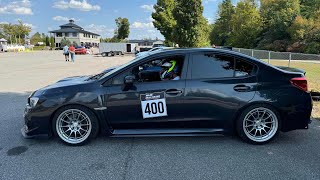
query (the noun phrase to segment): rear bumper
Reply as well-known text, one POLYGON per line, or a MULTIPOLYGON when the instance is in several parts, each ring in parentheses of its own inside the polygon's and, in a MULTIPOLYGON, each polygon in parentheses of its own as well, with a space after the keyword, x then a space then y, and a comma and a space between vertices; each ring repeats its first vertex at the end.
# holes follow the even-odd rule
POLYGON ((309 126, 312 122, 311 116, 313 104, 312 103, 312 99, 310 95, 306 95, 305 99, 304 97, 304 102, 298 105, 290 107, 292 108, 289 109, 291 109, 286 115, 281 118, 283 118, 282 127, 282 131, 286 132, 289 131, 299 129, 308 129, 309 126))

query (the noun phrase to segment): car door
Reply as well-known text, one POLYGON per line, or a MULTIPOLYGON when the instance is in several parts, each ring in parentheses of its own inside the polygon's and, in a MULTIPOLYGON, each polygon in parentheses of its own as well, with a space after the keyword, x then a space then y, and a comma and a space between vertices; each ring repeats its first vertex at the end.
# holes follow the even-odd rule
MULTIPOLYGON (((166 81, 144 82, 134 82, 132 88, 126 91, 122 90, 123 83, 117 83, 123 81, 124 77, 132 73, 132 68, 128 68, 125 72, 120 73, 112 79, 114 83, 107 87, 106 88, 107 110, 107 118, 109 123, 113 129, 129 129, 162 128, 173 128, 181 126, 181 122, 184 117, 184 111, 181 107, 184 101, 185 85, 185 79, 187 71, 188 62, 187 61, 187 57, 183 55, 184 61, 181 74, 181 79, 177 81, 170 80, 166 81)), ((151 61, 156 60, 151 58, 147 61, 151 61)), ((155 59, 164 58, 162 57, 158 57, 155 59)))
POLYGON ((189 118, 193 120, 192 127, 205 128, 219 128, 224 129, 228 126, 232 125, 232 121, 236 115, 237 110, 242 107, 254 97, 257 86, 257 79, 256 75, 257 71, 257 66, 248 61, 239 58, 232 55, 202 52, 204 53, 197 53, 190 56, 191 61, 189 66, 188 77, 186 85, 185 109, 189 118))

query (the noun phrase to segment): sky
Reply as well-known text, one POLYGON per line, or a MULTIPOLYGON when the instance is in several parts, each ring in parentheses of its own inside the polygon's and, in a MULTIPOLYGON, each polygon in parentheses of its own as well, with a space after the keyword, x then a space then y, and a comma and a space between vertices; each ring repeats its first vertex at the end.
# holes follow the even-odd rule
MULTIPOLYGON (((114 20, 119 17, 128 18, 131 25, 129 39, 157 38, 164 39, 158 30, 153 27, 151 15, 153 11, 153 6, 157 0, 0 0, 0 23, 17 23, 18 20, 22 20, 25 25, 31 26, 33 30, 30 34, 34 34, 35 32, 46 33, 51 30, 55 30, 60 29, 59 26, 67 23, 69 19, 74 19, 76 24, 82 27, 86 30, 99 34, 104 38, 113 36, 113 33, 116 26, 114 20)), ((217 17, 218 4, 223 0, 203 0, 204 12, 203 16, 207 18, 209 22, 213 22, 217 17)), ((234 4, 238 0, 233 0, 234 4)))

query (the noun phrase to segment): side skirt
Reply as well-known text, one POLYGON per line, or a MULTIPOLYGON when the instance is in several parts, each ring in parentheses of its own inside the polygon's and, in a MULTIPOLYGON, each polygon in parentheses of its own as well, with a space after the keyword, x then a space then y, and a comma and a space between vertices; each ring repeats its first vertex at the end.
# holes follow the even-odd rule
POLYGON ((225 134, 225 131, 222 129, 203 129, 205 128, 197 129, 188 129, 182 128, 184 129, 115 129, 112 134, 111 137, 146 137, 165 136, 210 136, 220 134, 225 134))

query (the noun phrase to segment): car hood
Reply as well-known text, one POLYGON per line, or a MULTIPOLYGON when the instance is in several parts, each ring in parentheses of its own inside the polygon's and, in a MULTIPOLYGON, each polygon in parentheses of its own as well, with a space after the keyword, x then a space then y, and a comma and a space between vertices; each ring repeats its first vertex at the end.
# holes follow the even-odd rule
POLYGON ((46 90, 58 88, 70 86, 82 84, 89 82, 87 81, 90 76, 73 76, 75 77, 71 77, 65 78, 45 87, 40 89, 41 90, 46 90))

